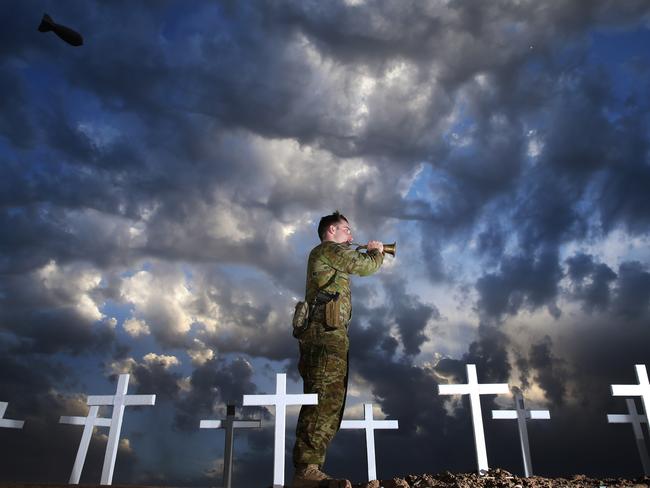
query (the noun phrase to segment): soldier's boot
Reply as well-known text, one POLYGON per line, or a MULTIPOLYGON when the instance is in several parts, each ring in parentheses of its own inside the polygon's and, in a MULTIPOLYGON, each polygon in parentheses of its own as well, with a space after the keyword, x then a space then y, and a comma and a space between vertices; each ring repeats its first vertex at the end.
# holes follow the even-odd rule
POLYGON ((291 488, 307 488, 318 487, 320 482, 328 480, 332 478, 321 471, 317 464, 300 464, 296 466, 291 488))
POLYGON ((294 488, 351 488, 351 483, 347 480, 339 480, 333 479, 328 475, 320 470, 319 464, 302 464, 297 466, 295 472, 291 487, 294 488))

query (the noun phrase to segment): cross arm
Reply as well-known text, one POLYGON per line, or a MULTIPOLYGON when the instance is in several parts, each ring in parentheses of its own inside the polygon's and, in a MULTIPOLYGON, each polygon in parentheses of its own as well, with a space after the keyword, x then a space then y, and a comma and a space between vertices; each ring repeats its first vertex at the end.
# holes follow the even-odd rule
MULTIPOLYGON (((608 423, 630 423, 633 421, 632 417, 628 414, 608 414, 607 417, 608 423)), ((643 423, 647 423, 647 416, 643 415, 639 415, 637 418, 639 422, 643 423)))
POLYGON ((386 420, 382 421, 378 421, 381 422, 377 427, 376 423, 378 422, 375 422, 374 428, 379 429, 398 429, 398 421, 396 420, 386 420))
POLYGON ((0 419, 0 427, 7 428, 11 428, 22 429, 25 421, 20 420, 0 419))
POLYGON ((124 404, 126 406, 135 406, 142 405, 151 406, 155 405, 156 395, 155 394, 151 395, 129 395, 125 397, 124 404))
POLYGON ((468 385, 438 385, 439 394, 448 395, 460 395, 467 394, 471 391, 468 389, 468 385))
POLYGON ((530 418, 533 419, 550 419, 550 411, 548 410, 530 410, 530 418))
POLYGON ((87 405, 92 406, 96 406, 113 405, 115 396, 113 395, 89 395, 87 398, 87 405))
POLYGON ((495 419, 517 419, 517 412, 514 410, 492 410, 492 418, 495 419))
POLYGON ((277 401, 277 395, 244 395, 242 405, 245 406, 264 406, 275 405, 277 401))
POLYGON ((611 391, 613 396, 637 396, 641 394, 641 390, 640 385, 611 385, 611 391))
POLYGON ((318 405, 318 394, 287 394, 287 400, 286 405, 318 405))
MULTIPOLYGON (((87 417, 69 416, 61 416, 58 422, 64 424, 79 425, 85 425, 87 417)), ((93 425, 104 427, 110 427, 111 419, 105 418, 95 418, 93 421, 93 425)))
POLYGON ((259 420, 250 420, 246 421, 242 420, 237 420, 233 422, 233 427, 236 428, 257 428, 261 427, 261 421, 259 420))
POLYGON ((479 384, 478 387, 479 394, 503 394, 511 392, 507 383, 501 383, 499 384, 479 384))
POLYGON ((361 420, 343 420, 340 425, 340 429, 365 429, 367 425, 365 421, 361 420))
POLYGON ((201 420, 200 423, 200 428, 222 428, 222 421, 220 420, 201 420))

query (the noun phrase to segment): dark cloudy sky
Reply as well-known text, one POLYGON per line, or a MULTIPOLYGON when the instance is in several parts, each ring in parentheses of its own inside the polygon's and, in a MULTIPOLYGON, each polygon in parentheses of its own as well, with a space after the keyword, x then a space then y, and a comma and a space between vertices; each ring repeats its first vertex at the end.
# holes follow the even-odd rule
MULTIPOLYGON (((609 384, 636 383, 634 364, 650 364, 650 2, 638 0, 352 1, 17 1, 3 1, 0 47, 0 400, 9 402, 6 417, 26 420, 24 431, 0 430, 0 480, 66 482, 81 435, 80 428, 56 424, 60 415, 85 415, 85 395, 113 393, 118 372, 132 373, 130 392, 158 394, 156 407, 127 408, 114 482, 187 486, 220 484, 224 432, 198 430, 199 419, 222 417, 227 402, 241 403, 243 393, 271 393, 275 374, 288 372, 290 393, 302 389, 296 369, 297 346, 288 329, 294 302, 304 293, 306 255, 317 242, 317 219, 338 208, 349 218, 356 240, 398 241, 398 255, 373 276, 354 280, 350 386, 346 418, 360 418, 364 402, 373 402, 377 416, 399 420, 400 430, 377 433, 378 475, 383 478, 423 472, 472 471, 476 466, 467 399, 438 396, 438 382, 465 382, 465 363, 476 363, 479 380, 521 386, 530 407, 550 409, 552 420, 528 425, 535 472, 547 476, 584 474, 634 476, 642 472, 630 426, 606 424, 606 413, 624 413, 625 399, 610 397, 609 384), (83 33, 85 44, 77 49, 36 29, 43 13, 83 33)), ((236 434, 236 486, 263 486, 272 480, 272 409, 238 409, 238 415, 263 416, 264 429, 236 434)), ((515 423, 489 420, 490 408, 510 408, 510 395, 482 399, 490 465, 522 473, 515 423)), ((345 431, 333 441, 325 470, 360 481, 366 472, 362 433, 345 431)), ((98 482, 106 436, 100 428, 93 438, 82 482, 98 482)), ((292 447, 297 409, 289 411, 287 449, 292 447)))

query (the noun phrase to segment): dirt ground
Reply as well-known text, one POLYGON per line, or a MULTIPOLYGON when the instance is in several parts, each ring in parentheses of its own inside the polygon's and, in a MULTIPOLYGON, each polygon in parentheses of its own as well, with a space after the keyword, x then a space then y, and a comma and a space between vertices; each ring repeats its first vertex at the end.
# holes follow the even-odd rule
MULTIPOLYGON (((504 470, 498 469, 493 469, 483 476, 475 473, 455 473, 445 472, 434 475, 430 474, 410 475, 405 478, 395 478, 391 480, 374 481, 370 483, 352 484, 353 488, 516 488, 599 488, 604 487, 608 488, 625 487, 650 488, 650 477, 641 477, 634 479, 612 478, 595 479, 582 475, 575 475, 570 478, 547 478, 536 476, 527 478, 514 475, 504 470)), ((71 488, 66 484, 0 483, 0 488, 71 488)), ((112 485, 112 488, 163 488, 161 487, 146 487, 135 485, 112 485)), ((82 488, 105 488, 98 485, 76 485, 82 488)), ((237 488, 257 488, 255 487, 233 487, 237 488)), ((330 487, 335 488, 336 484, 332 483, 330 487)))
POLYGON ((536 476, 528 477, 520 477, 500 469, 493 469, 483 476, 475 473, 455 473, 445 472, 433 475, 429 474, 410 475, 403 479, 395 478, 391 480, 383 480, 378 483, 358 484, 353 485, 354 488, 376 488, 380 487, 387 488, 558 488, 569 487, 574 488, 627 487, 650 488, 650 477, 641 477, 634 479, 612 478, 595 479, 582 475, 575 475, 569 479, 561 478, 547 478, 536 476))

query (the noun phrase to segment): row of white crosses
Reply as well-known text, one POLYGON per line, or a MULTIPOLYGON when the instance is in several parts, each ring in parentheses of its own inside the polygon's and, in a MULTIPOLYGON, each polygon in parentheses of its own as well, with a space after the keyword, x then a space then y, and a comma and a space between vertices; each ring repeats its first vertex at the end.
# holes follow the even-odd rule
MULTIPOLYGON (((508 384, 478 384, 476 366, 468 363, 467 368, 468 384, 462 385, 439 385, 439 393, 447 395, 460 394, 469 394, 473 422, 475 443, 479 473, 485 473, 488 469, 487 454, 483 430, 482 417, 479 396, 483 394, 499 394, 508 392, 508 384)), ((550 419, 550 412, 546 410, 525 410, 522 392, 514 386, 512 390, 515 398, 516 410, 492 410, 492 419, 517 419, 525 473, 527 477, 532 475, 532 466, 526 424, 527 419, 550 419)), ((641 423, 648 425, 647 415, 638 415, 633 398, 627 398, 628 415, 606 415, 609 423, 632 423, 638 449, 645 475, 650 475, 650 462, 641 427, 641 423)), ((645 365, 635 365, 638 381, 637 385, 611 385, 612 396, 641 397, 645 413, 650 407, 650 385, 645 365)))
POLYGON ((81 474, 94 427, 109 427, 109 432, 101 478, 101 485, 110 485, 112 481, 118 448, 125 406, 154 406, 156 395, 127 395, 129 374, 121 374, 118 379, 118 383, 115 395, 89 395, 86 402, 90 408, 88 417, 72 417, 62 416, 58 422, 76 425, 83 425, 84 429, 70 479, 68 484, 78 484, 81 474), (113 406, 112 418, 99 418, 98 414, 100 406, 113 406))
POLYGON ((645 475, 650 475, 650 462, 648 458, 648 453, 644 442, 643 435, 640 424, 643 422, 650 428, 647 417, 650 406, 650 384, 647 371, 645 365, 635 365, 638 383, 635 385, 611 385, 612 396, 616 396, 633 397, 640 396, 642 400, 643 408, 647 415, 641 416, 637 413, 633 399, 627 398, 628 415, 608 415, 608 422, 613 423, 630 423, 632 424, 638 449, 645 475))
MULTIPOLYGON (((155 405, 155 395, 127 395, 129 374, 124 374, 119 377, 116 395, 108 396, 89 396, 87 402, 90 407, 88 417, 61 417, 60 422, 85 426, 69 484, 78 484, 91 436, 94 427, 109 427, 109 436, 102 474, 101 484, 111 485, 125 405, 155 405), (114 406, 112 419, 98 417, 98 408, 104 405, 114 406)), ((286 407, 290 405, 316 405, 318 400, 317 394, 286 394, 286 374, 276 374, 276 393, 268 395, 243 395, 243 406, 275 406, 274 487, 282 487, 284 483, 284 470, 286 407)), ((510 390, 507 383, 493 384, 479 384, 475 365, 467 364, 468 384, 438 385, 440 395, 460 395, 469 394, 479 474, 489 470, 488 465, 480 402, 480 394, 507 394, 510 390)), ((532 466, 526 426, 526 420, 550 419, 550 412, 546 410, 526 410, 521 390, 513 386, 516 410, 492 410, 492 419, 516 419, 518 423, 521 449, 526 477, 532 475, 532 466)), ((341 429, 364 429, 366 433, 366 448, 369 480, 376 479, 376 470, 374 440, 374 429, 398 429, 397 421, 378 421, 373 418, 372 404, 364 404, 364 421, 345 420, 341 424, 341 429)), ((234 417, 234 406, 228 406, 226 421, 214 420, 201 420, 200 428, 224 428, 226 432, 226 443, 224 467, 224 487, 230 488, 232 465, 233 428, 260 427, 261 421, 237 421, 234 417)), ((638 414, 632 398, 627 398, 628 415, 607 415, 609 423, 631 423, 633 428, 645 474, 650 474, 650 463, 640 424, 648 422, 647 416, 638 414)), ((650 406, 650 385, 645 365, 635 365, 638 385, 611 385, 612 396, 641 397, 645 413, 650 406)), ((22 428, 23 422, 3 418, 8 404, 0 401, 0 427, 22 428)))
POLYGON ((7 402, 0 402, 0 428, 4 428, 23 429, 24 421, 5 419, 4 417, 8 404, 7 402))
POLYGON ((257 428, 261 427, 261 420, 235 420, 235 405, 227 405, 227 415, 225 421, 217 420, 200 420, 200 428, 223 428, 226 432, 225 441, 223 479, 224 484, 224 488, 231 488, 232 482, 233 447, 234 441, 234 429, 239 428, 257 428))
POLYGON ((530 452, 526 422, 528 420, 537 420, 550 419, 550 412, 547 410, 526 410, 522 392, 518 387, 511 387, 515 400, 516 410, 492 410, 492 419, 516 419, 518 423, 518 428, 520 441, 520 445, 524 464, 524 471, 526 477, 532 476, 532 462, 530 452))
MULTIPOLYGON (((318 401, 318 394, 286 394, 286 374, 276 374, 276 393, 267 395, 243 395, 243 406, 275 406, 274 459, 273 488, 280 488, 284 487, 286 406, 291 405, 316 405, 318 401)), ((379 421, 373 419, 372 404, 364 404, 364 421, 341 421, 341 429, 366 429, 366 444, 368 475, 370 481, 376 479, 376 467, 374 443, 374 429, 398 429, 398 421, 379 421)))
MULTIPOLYGON (((88 396, 87 401, 89 412, 86 417, 70 416, 61 416, 59 423, 85 426, 83 432, 69 481, 69 484, 78 484, 81 476, 93 431, 95 427, 105 427, 110 428, 100 484, 105 485, 111 485, 115 466, 125 406, 154 406, 156 395, 127 395, 130 374, 120 374, 118 381, 116 395, 88 396), (100 406, 113 406, 112 418, 102 418, 98 416, 100 406)), ((261 420, 245 421, 234 420, 234 405, 228 405, 226 420, 201 420, 199 428, 222 428, 226 430, 226 441, 224 471, 224 488, 231 488, 233 436, 233 429, 238 428, 261 427, 261 420)), ((24 421, 11 420, 3 418, 8 404, 0 401, 0 427, 22 429, 24 421)))

